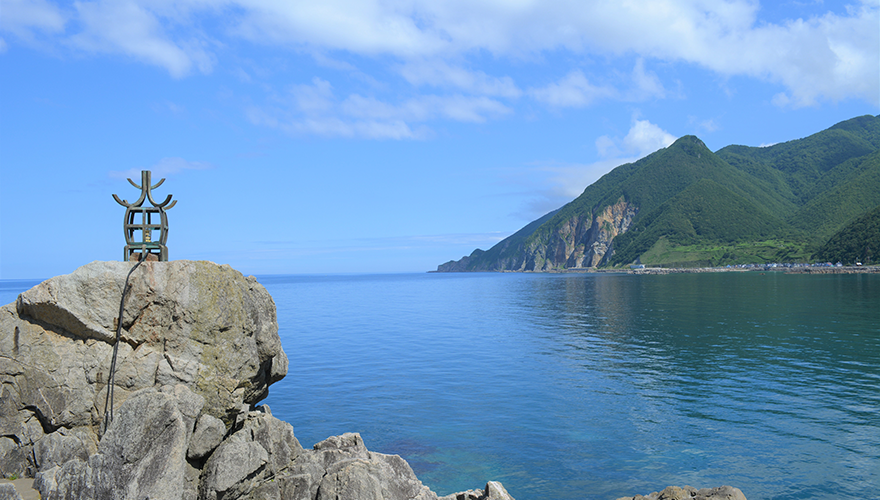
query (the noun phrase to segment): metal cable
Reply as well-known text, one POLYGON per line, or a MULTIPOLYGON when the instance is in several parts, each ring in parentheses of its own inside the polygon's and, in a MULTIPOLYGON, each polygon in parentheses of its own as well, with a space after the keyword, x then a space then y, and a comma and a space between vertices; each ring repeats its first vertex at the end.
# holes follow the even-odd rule
POLYGON ((130 270, 125 281, 120 302, 119 313, 117 322, 116 337, 113 350, 113 354, 107 384, 107 393, 105 399, 104 428, 105 433, 113 419, 113 409, 114 391, 115 373, 119 341, 120 343, 125 298, 128 291, 128 286, 129 278, 137 267, 146 260, 146 248, 142 248, 140 256, 136 264, 130 270))

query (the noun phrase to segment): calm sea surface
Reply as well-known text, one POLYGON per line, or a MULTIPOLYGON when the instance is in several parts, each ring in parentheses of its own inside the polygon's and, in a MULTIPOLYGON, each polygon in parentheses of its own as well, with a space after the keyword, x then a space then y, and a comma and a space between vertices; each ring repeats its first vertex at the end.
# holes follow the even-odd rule
MULTIPOLYGON (((440 494, 483 486, 487 480, 500 480, 517 500, 614 498, 659 490, 668 485, 718 486, 726 483, 741 488, 748 499, 876 498, 880 489, 880 275, 790 275, 755 272, 653 276, 551 274, 437 274, 258 277, 276 300, 281 339, 291 362, 287 378, 272 386, 268 400, 274 415, 293 424, 298 438, 306 448, 330 435, 359 431, 370 450, 404 456, 424 483, 440 494)), ((0 281, 0 303, 7 303, 34 282, 0 281)))

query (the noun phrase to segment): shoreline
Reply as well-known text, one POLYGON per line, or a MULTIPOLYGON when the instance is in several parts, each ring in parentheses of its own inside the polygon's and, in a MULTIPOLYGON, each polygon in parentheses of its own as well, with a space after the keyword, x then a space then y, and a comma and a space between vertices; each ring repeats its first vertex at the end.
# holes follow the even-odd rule
POLYGON ((485 272, 508 273, 567 274, 622 274, 645 275, 687 274, 710 273, 723 273, 730 272, 739 273, 758 272, 762 273, 770 272, 788 274, 880 274, 880 265, 860 266, 809 266, 787 267, 778 265, 756 266, 746 268, 726 267, 678 268, 648 267, 637 269, 610 269, 588 268, 573 268, 543 271, 517 271, 511 270, 489 271, 428 271, 428 273, 466 273, 485 272))
POLYGON ((806 266, 802 267, 762 266, 763 267, 745 268, 649 268, 624 270, 628 274, 665 274, 688 273, 745 272, 759 272, 762 274, 769 272, 788 274, 869 274, 880 273, 880 266, 850 266, 834 267, 806 266))

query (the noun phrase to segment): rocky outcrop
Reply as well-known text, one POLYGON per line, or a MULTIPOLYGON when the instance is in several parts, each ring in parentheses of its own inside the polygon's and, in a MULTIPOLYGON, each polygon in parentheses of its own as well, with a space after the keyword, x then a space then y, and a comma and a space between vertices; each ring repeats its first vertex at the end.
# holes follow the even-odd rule
MULTIPOLYGON (((2 474, 32 474, 50 464, 74 456, 88 456, 96 451, 104 416, 106 393, 123 285, 132 264, 121 262, 96 262, 77 269, 74 273, 53 278, 21 294, 15 305, 0 307, 0 437, 0 449, 6 449, 0 464, 2 474), (51 434, 51 445, 38 443, 51 434)), ((123 316, 114 387, 114 402, 118 405, 139 389, 181 385, 204 400, 202 411, 230 425, 243 408, 265 399, 270 384, 287 374, 287 360, 278 337, 274 303, 266 290, 252 277, 246 278, 231 268, 206 262, 145 262, 131 275, 123 316)))
POLYGON ((724 486, 713 488, 707 488, 699 489, 689 486, 680 487, 674 486, 670 486, 659 492, 654 492, 647 495, 636 495, 632 497, 622 497, 616 500, 746 500, 746 498, 740 489, 729 486, 724 486))
POLYGON ((615 237, 627 231, 638 210, 634 205, 621 198, 615 204, 609 205, 591 217, 582 217, 576 214, 566 220, 554 231, 543 237, 534 238, 527 243, 523 253, 524 258, 514 270, 519 271, 547 271, 561 269, 596 267, 603 264, 613 252, 613 241, 615 237))
MULTIPOLYGON (((229 267, 206 262, 143 262, 131 273, 134 263, 94 262, 66 276, 55 277, 20 295, 16 303, 0 308, 0 473, 34 476, 34 486, 46 500, 155 498, 189 500, 276 499, 309 500, 337 499, 436 500, 437 496, 423 485, 402 457, 369 452, 357 433, 331 437, 307 451, 298 443, 291 425, 272 416, 267 406, 255 406, 267 395, 269 385, 285 376, 288 364, 277 333, 275 306, 267 291, 252 277, 245 277, 229 267), (122 322, 110 417, 104 414, 117 325, 122 322), (126 288, 126 298, 120 315, 120 300, 126 288)), ((499 484, 492 499, 512 500, 499 484)))
POLYGON ((471 490, 442 497, 438 500, 512 500, 511 496, 500 482, 493 481, 489 481, 484 490, 471 490))
POLYGON ((438 266, 438 267, 436 272, 464 272, 472 270, 470 265, 472 261, 476 261, 485 252, 477 248, 470 256, 464 256, 460 259, 456 261, 452 260, 438 266))

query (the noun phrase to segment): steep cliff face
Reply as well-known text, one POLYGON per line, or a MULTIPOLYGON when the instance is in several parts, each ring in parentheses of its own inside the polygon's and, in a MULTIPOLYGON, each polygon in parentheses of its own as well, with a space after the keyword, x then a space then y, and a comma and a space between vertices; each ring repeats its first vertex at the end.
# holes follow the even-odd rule
POLYGON ((536 237, 526 244, 524 258, 517 266, 504 268, 506 270, 529 271, 547 271, 555 269, 593 267, 603 264, 613 251, 613 239, 628 230, 639 208, 621 198, 617 202, 602 209, 594 217, 575 215, 563 222, 556 231, 552 232, 545 238, 536 237))
POLYGON ((621 200, 616 204, 609 206, 595 218, 591 230, 590 238, 584 246, 584 254, 582 259, 572 261, 573 265, 568 267, 594 267, 604 264, 613 253, 613 241, 617 236, 626 232, 629 228, 639 209, 632 204, 621 200))
POLYGON ((560 222, 555 230, 540 234, 534 229, 551 218, 551 213, 498 244, 489 252, 477 249, 469 256, 439 265, 437 272, 498 271, 547 271, 568 268, 594 267, 605 264, 613 252, 613 240, 628 230, 640 208, 622 197, 614 203, 598 210, 595 215, 575 213, 560 222))

